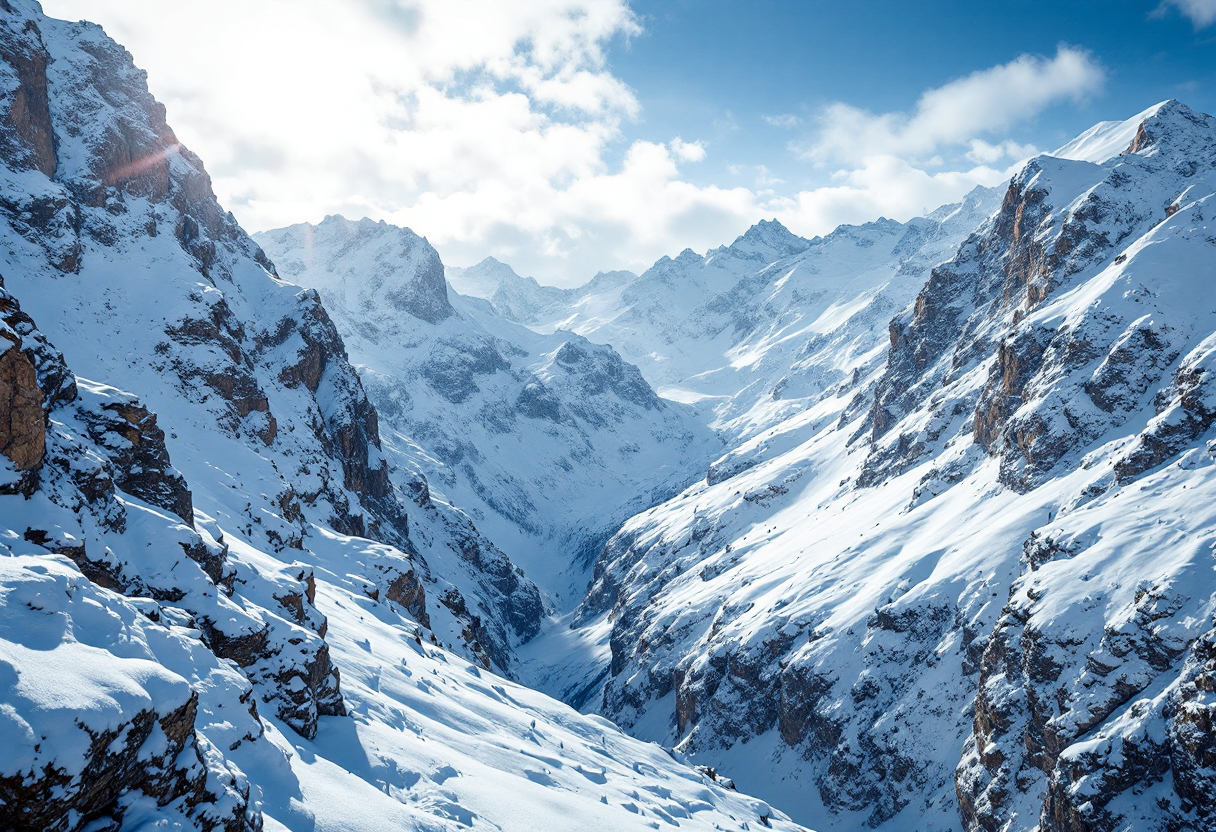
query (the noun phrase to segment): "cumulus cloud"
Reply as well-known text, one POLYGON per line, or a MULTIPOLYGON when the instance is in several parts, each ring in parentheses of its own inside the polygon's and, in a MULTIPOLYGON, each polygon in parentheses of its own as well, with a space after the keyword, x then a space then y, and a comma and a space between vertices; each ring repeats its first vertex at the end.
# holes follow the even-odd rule
POLYGON ((670 143, 671 150, 677 158, 683 161, 696 162, 702 161, 706 156, 706 150, 704 145, 701 141, 687 142, 683 141, 679 136, 670 143))
POLYGON ((1192 21, 1196 28, 1204 28, 1216 22, 1216 0, 1165 0, 1159 8, 1159 12, 1163 12, 1168 7, 1173 7, 1192 21))
MULTIPOLYGON (((48 14, 96 19, 133 52, 183 142, 204 158, 222 202, 252 231, 340 214, 405 224, 432 240, 446 261, 462 266, 491 254, 544 281, 568 285, 584 281, 600 268, 644 269, 658 257, 689 247, 703 251, 732 238, 762 216, 775 216, 807 236, 884 214, 902 220, 957 198, 976 184, 994 184, 1033 149, 1002 140, 998 132, 1056 102, 1080 98, 1101 84, 1102 70, 1086 53, 1063 46, 1053 58, 1023 57, 925 92, 910 112, 875 114, 841 103, 825 109, 815 120, 782 113, 764 119, 775 128, 812 131, 796 149, 824 185, 797 190, 771 170, 754 164, 735 168, 736 187, 690 182, 693 167, 707 158, 707 144, 694 136, 642 142, 627 135, 642 109, 634 91, 613 74, 606 59, 611 43, 638 35, 641 25, 625 0, 353 0, 338 5, 327 0, 180 0, 169 5, 160 0, 42 0, 48 14)), ((711 127, 721 133, 742 130, 733 114, 725 109, 711 127)))
POLYGON ((1062 46, 1053 58, 1023 55, 1005 64, 982 70, 923 93, 912 113, 873 113, 839 101, 824 108, 818 118, 818 131, 811 141, 799 147, 804 157, 821 164, 860 164, 868 157, 885 154, 909 158, 929 158, 945 147, 964 145, 977 137, 1002 131, 1064 100, 1081 100, 1099 90, 1104 80, 1104 70, 1086 51, 1062 46))
POLYGON ((825 184, 792 194, 767 196, 766 208, 794 230, 805 235, 825 233, 841 223, 860 223, 884 216, 902 221, 959 199, 975 186, 997 186, 1019 165, 1037 152, 1035 147, 1009 140, 989 140, 1055 104, 1082 100, 1102 87, 1105 71, 1086 51, 1062 45, 1053 57, 1024 55, 923 92, 909 112, 874 113, 840 101, 825 106, 810 120, 811 132, 790 144, 790 150, 827 176, 825 184))
POLYGON ((993 144, 987 142, 981 139, 972 139, 969 143, 969 148, 965 154, 966 159, 978 165, 990 165, 1006 160, 1015 162, 1028 159, 1039 152, 1037 148, 1030 144, 1022 144, 1009 140, 993 144))

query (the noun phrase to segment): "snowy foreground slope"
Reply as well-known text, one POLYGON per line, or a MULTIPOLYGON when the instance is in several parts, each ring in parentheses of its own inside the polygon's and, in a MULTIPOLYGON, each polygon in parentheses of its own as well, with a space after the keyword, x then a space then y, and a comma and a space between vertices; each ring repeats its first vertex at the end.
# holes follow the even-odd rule
POLYGON ((42 830, 176 828, 242 830, 490 829, 715 828, 795 827, 762 802, 742 796, 668 753, 488 672, 512 672, 515 647, 534 633, 543 613, 540 591, 460 512, 430 495, 423 478, 393 465, 381 445, 377 415, 317 294, 278 279, 269 260, 216 203, 200 161, 178 144, 129 55, 94 26, 46 19, 32 0, 0 0, 0 448, 0 829, 42 830))
POLYGON ((304 224, 256 235, 285 278, 319 291, 379 413, 382 430, 404 465, 416 466, 429 480, 431 489, 472 515, 477 526, 530 575, 542 575, 556 609, 567 612, 579 603, 588 583, 592 560, 605 540, 629 517, 669 497, 698 478, 723 446, 684 406, 658 398, 639 372, 612 351, 566 331, 542 336, 495 313, 488 304, 448 292, 439 256, 427 241, 409 231, 381 223, 330 217, 318 225, 304 224))
POLYGON ((878 361, 858 361, 851 384, 831 386, 736 445, 697 487, 630 520, 606 546, 580 617, 591 626, 611 625, 611 668, 600 711, 640 736, 673 745, 819 828, 1042 830, 1209 829, 1215 821, 1216 615, 1213 357, 1216 349, 1216 120, 1169 101, 1122 123, 1102 124, 1052 156, 1034 158, 1013 179, 995 212, 916 288, 912 302, 894 317, 878 361))

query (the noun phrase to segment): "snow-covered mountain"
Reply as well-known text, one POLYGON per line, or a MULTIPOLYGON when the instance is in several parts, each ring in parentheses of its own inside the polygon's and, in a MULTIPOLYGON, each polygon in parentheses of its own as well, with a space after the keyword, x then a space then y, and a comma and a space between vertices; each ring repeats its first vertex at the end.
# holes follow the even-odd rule
MULTIPOLYGON (((776 221, 760 221, 732 243, 699 255, 688 249, 674 259, 664 257, 642 275, 624 280, 599 278, 578 290, 566 290, 565 304, 550 303, 520 320, 540 331, 570 330, 598 343, 611 344, 637 366, 663 396, 698 404, 715 427, 738 439, 751 437, 804 410, 832 386, 857 384, 855 372, 879 363, 885 355, 885 323, 912 300, 933 266, 950 256, 962 240, 999 205, 1000 191, 977 189, 960 204, 945 206, 929 216, 904 223, 883 219, 861 226, 843 226, 825 237, 807 240, 793 234, 776 221)), ((505 287, 510 284, 497 268, 492 271, 505 287)), ((490 300, 498 307, 501 288, 490 300)))
MULTIPOLYGON (((796 829, 779 813, 661 750, 488 672, 514 672, 514 646, 534 633, 543 612, 540 592, 461 512, 435 497, 381 445, 378 416, 317 293, 281 280, 262 251, 217 204, 201 162, 178 143, 130 56, 94 25, 48 19, 33 0, 0 0, 0 533, 0 829, 185 829, 567 829, 575 817, 592 827, 647 828, 664 821, 705 829, 750 823, 796 829)), ((447 307, 422 293, 415 314, 440 319, 447 307)))
POLYGON ((805 408, 731 451, 738 459, 675 499, 633 518, 606 547, 582 619, 611 621, 612 665, 602 711, 640 736, 667 743, 738 776, 740 783, 822 828, 1065 830, 1210 828, 1216 747, 1211 686, 1216 584, 1212 568, 1214 416, 1208 367, 1216 335, 1212 280, 1216 241, 1209 217, 1216 188, 1216 120, 1169 101, 1122 123, 1103 124, 1055 154, 1032 160, 1012 179, 997 210, 918 286, 913 300, 890 323, 888 347, 876 363, 861 362, 854 386, 828 388, 805 408))
POLYGON ((260 236, 268 255, 217 204, 201 162, 178 143, 129 55, 94 26, 45 19, 34 0, 0 0, 0 746, 0 829, 339 829, 800 828, 778 809, 822 830, 1207 830, 1216 822, 1216 496, 1214 432, 1216 120, 1169 101, 1121 122, 1105 122, 1025 166, 1007 185, 902 224, 882 219, 808 241, 767 220, 720 249, 662 259, 644 274, 604 273, 580 289, 544 288, 495 261, 448 271, 425 239, 385 224, 333 218, 260 236), (508 678, 528 679, 604 716, 586 716, 508 678))
POLYGON ((669 497, 702 475, 705 465, 720 453, 721 443, 681 405, 659 399, 638 371, 613 351, 570 333, 538 334, 499 315, 484 301, 448 294, 440 258, 427 241, 408 230, 366 220, 355 222, 333 216, 316 226, 304 224, 256 235, 286 278, 319 291, 379 413, 390 447, 428 479, 431 489, 471 514, 478 526, 530 575, 540 574, 559 611, 574 608, 586 590, 592 561, 603 543, 628 517, 669 497))
POLYGON ((490 257, 471 267, 445 266, 445 275, 452 288, 462 295, 488 300, 501 317, 531 325, 564 313, 582 298, 610 291, 637 278, 632 272, 622 270, 598 273, 587 283, 574 288, 564 289, 540 284, 533 278, 520 276, 508 265, 490 257))

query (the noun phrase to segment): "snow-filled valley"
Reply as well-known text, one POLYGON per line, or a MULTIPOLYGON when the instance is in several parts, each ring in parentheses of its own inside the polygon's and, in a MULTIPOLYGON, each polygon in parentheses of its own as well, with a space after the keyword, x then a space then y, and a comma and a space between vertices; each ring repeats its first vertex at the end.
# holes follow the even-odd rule
POLYGON ((45 18, 35 0, 0 0, 0 644, 0 829, 449 830, 463 829, 1206 830, 1216 823, 1216 401, 1210 369, 1216 349, 1216 120, 1173 100, 1092 129, 994 187, 905 223, 881 218, 808 240, 763 220, 726 246, 661 259, 642 274, 607 272, 575 290, 545 287, 496 260, 454 269, 414 230, 337 216, 251 236, 217 203, 201 160, 179 143, 131 56, 95 26, 45 18))

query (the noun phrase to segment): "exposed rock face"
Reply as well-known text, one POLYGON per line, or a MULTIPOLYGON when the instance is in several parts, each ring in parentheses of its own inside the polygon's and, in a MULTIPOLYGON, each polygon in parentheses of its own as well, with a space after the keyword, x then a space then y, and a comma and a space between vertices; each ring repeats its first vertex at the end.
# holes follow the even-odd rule
POLYGON ((413 570, 395 574, 384 591, 385 597, 389 600, 401 605, 423 627, 430 628, 430 621, 426 606, 426 598, 425 589, 413 570))
POLYGON ((99 447, 103 448, 112 467, 115 485, 122 490, 151 504, 170 511, 188 525, 194 524, 192 497, 184 477, 172 467, 166 447, 164 431, 159 428, 156 415, 132 397, 114 396, 119 391, 100 391, 102 399, 91 407, 85 402, 76 410, 79 416, 88 426, 90 436, 99 447))
MULTIPOLYGON (((17 808, 13 815, 6 815, 6 828, 32 832, 47 830, 72 832, 99 821, 119 822, 132 792, 148 795, 164 807, 175 802, 191 813, 214 798, 207 790, 207 771, 193 731, 198 697, 192 697, 185 704, 163 715, 150 710, 136 713, 120 727, 92 735, 83 770, 72 777, 62 770, 43 771, 41 778, 0 777, 0 805, 17 808)), ((234 832, 260 828, 260 823, 250 823, 243 812, 235 812, 217 823, 199 812, 200 829, 234 832)), ((248 801, 247 791, 240 797, 248 801)))
POLYGON ((969 739, 956 778, 960 807, 967 829, 1001 830, 1016 813, 1034 811, 1042 829, 1060 832, 1121 829, 1134 820, 1150 829, 1198 829, 1210 822, 1210 801, 1197 797, 1196 788, 1206 789, 1215 774, 1207 677, 1212 668, 1211 632, 1193 640, 1179 631, 1174 619, 1189 601, 1175 585, 1140 585, 1123 619, 1107 623, 1095 646, 1077 629, 1061 638, 1059 626, 1044 626, 1036 612, 1044 583, 1028 581, 999 621, 981 659, 973 738, 969 739), (1089 653, 1080 668, 1074 663, 1079 647, 1089 653))
MULTIPOLYGON (((554 357, 554 362, 579 379, 580 385, 590 396, 611 390, 621 400, 638 405, 645 409, 659 409, 664 405, 644 379, 637 368, 622 361, 619 355, 610 349, 576 341, 568 341, 559 348, 554 357)), ((588 410, 578 414, 593 424, 602 423, 610 414, 596 414, 588 410)), ((576 407, 579 403, 575 401, 570 404, 576 407)))
POLYGON ((42 406, 42 393, 38 386, 34 367, 16 344, 11 344, 0 357, 0 453, 7 457, 18 471, 27 471, 41 464, 45 451, 46 427, 42 406))
POLYGON ((16 164, 40 171, 49 177, 55 175, 57 164, 49 104, 47 74, 48 55, 42 46, 36 23, 30 31, 29 25, 7 2, 1 8, 10 16, 6 25, 0 26, 0 59, 8 68, 5 79, 7 89, 0 96, 0 112, 5 116, 0 125, 0 155, 16 164), (16 29, 21 24, 26 31, 19 35, 16 29))
MULTIPOLYGON (((1211 174, 1212 165, 1188 160, 1211 158, 1216 147, 1216 122, 1171 101, 1147 118, 1139 148, 1104 164, 1045 157, 1034 160, 1012 180, 1000 211, 950 261, 936 268, 912 308, 892 321, 888 367, 877 389, 869 420, 874 444, 860 482, 869 486, 906 470, 938 448, 951 415, 969 414, 974 439, 1001 462, 1001 482, 1022 492, 1040 483, 1074 449, 1129 419, 1162 383, 1181 356, 1179 335, 1165 318, 1142 318, 1108 304, 1067 319, 1032 313, 1065 287, 1124 261, 1133 242, 1156 232, 1164 219, 1173 224, 1179 195, 1191 192, 1211 174), (931 398, 939 427, 891 433, 897 422, 931 398), (967 377, 986 370, 987 382, 978 392, 967 377)), ((1129 287, 1129 298, 1146 309, 1162 309, 1159 290, 1143 284, 1129 287)))
MULTIPOLYGON (((341 463, 343 486, 364 500, 372 511, 372 517, 357 516, 337 498, 341 512, 330 518, 335 527, 348 533, 402 543, 408 539, 408 519, 389 481, 389 466, 381 451, 378 413, 365 394, 361 381, 350 366, 345 347, 317 292, 305 289, 297 294, 298 313, 280 319, 274 329, 257 338, 258 356, 264 361, 273 357, 285 365, 279 373, 279 381, 290 389, 303 388, 322 401, 334 399, 343 403, 342 407, 319 409, 311 425, 313 432, 324 448, 341 463)), ((305 494, 305 502, 312 502, 317 496, 305 494)))
POLYGON ((1216 357, 1216 339, 1209 337, 1183 359, 1174 375, 1173 384, 1162 389, 1154 399, 1159 411, 1114 466, 1115 478, 1121 482, 1128 482, 1174 457, 1207 432, 1216 421, 1216 379, 1211 371, 1216 357))

